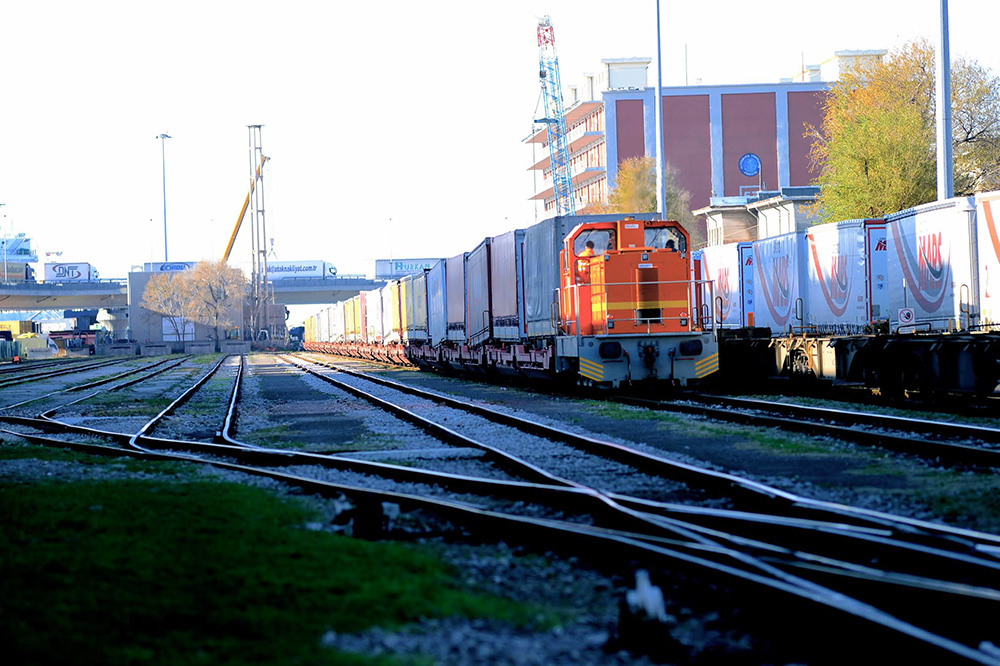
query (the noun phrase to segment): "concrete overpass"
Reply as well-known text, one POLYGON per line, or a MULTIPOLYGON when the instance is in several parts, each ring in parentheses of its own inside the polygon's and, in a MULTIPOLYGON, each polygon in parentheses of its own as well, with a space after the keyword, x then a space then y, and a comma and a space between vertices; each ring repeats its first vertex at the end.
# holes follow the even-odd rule
POLYGON ((49 283, 0 283, 0 310, 53 310, 115 308, 127 306, 127 287, 126 280, 100 280, 87 282, 49 283))
POLYGON ((362 276, 348 276, 339 277, 303 278, 284 278, 273 282, 275 298, 275 302, 288 305, 329 304, 348 299, 363 291, 367 291, 381 287, 386 283, 381 280, 370 280, 362 276))
MULTIPOLYGON (((23 310, 52 310, 118 308, 127 307, 127 279, 111 279, 88 282, 46 283, 0 283, 0 311, 23 310)), ((324 278, 286 278, 274 282, 275 301, 289 305, 328 304, 350 298, 360 292, 381 287, 385 282, 358 276, 344 276, 324 278)))

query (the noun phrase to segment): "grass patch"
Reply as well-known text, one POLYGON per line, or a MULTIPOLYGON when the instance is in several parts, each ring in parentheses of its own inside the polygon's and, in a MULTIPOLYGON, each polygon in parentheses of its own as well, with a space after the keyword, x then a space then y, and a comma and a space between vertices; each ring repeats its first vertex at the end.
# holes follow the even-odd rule
POLYGON ((634 407, 613 402, 587 402, 584 408, 589 412, 597 416, 610 419, 625 421, 629 420, 638 421, 664 421, 669 419, 665 418, 663 413, 647 409, 634 407))
POLYGON ((419 549, 390 543, 371 543, 302 528, 317 517, 302 503, 278 500, 259 488, 208 482, 179 484, 119 481, 103 483, 0 485, 0 571, 0 639, 11 663, 304 664, 377 663, 321 649, 318 638, 327 630, 352 633, 373 626, 395 627, 428 616, 496 617, 525 626, 542 616, 538 608, 461 590, 457 579, 436 559, 419 549))
POLYGON ((786 454, 832 454, 831 447, 813 443, 804 438, 797 439, 753 433, 745 433, 744 437, 750 443, 770 451, 776 451, 786 454))
POLYGON ((88 415, 95 416, 111 416, 115 417, 138 416, 154 416, 173 402, 174 398, 166 397, 130 397, 124 394, 117 392, 113 393, 102 393, 79 404, 79 408, 87 411, 88 415))
MULTIPOLYGON (((68 462, 86 465, 111 465, 123 471, 135 473, 142 472, 146 473, 177 476, 191 474, 195 468, 189 463, 168 461, 149 461, 124 457, 113 460, 102 456, 92 455, 54 447, 37 445, 29 443, 21 444, 6 439, 0 441, 0 461, 26 459, 59 462, 68 462)), ((92 444, 107 445, 106 441, 94 440, 80 440, 92 444)))

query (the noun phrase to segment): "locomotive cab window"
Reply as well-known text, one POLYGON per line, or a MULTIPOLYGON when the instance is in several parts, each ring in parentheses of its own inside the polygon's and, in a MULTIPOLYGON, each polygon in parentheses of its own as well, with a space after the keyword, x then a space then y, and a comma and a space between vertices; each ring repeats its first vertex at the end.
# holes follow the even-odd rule
POLYGON ((617 250, 615 234, 614 230, 600 229, 595 230, 589 230, 579 234, 574 241, 573 249, 576 256, 591 256, 594 254, 600 254, 608 250, 617 250))
POLYGON ((659 228, 646 228, 644 231, 644 242, 646 247, 657 249, 663 249, 685 253, 687 248, 685 238, 676 228, 670 227, 663 227, 659 228))

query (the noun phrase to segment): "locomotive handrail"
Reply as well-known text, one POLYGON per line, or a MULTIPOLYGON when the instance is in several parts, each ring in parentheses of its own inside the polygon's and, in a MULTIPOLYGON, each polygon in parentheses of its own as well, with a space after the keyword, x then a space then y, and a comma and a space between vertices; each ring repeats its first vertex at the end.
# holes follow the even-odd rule
MULTIPOLYGON (((563 329, 573 326, 579 344, 582 338, 579 322, 580 303, 579 288, 585 286, 599 291, 596 295, 603 299, 606 308, 608 298, 607 287, 650 285, 675 285, 682 284, 689 285, 693 290, 708 285, 710 300, 714 294, 714 280, 672 280, 668 281, 639 281, 572 284, 565 287, 573 290, 575 319, 560 322, 563 329)), ((688 319, 688 332, 695 330, 693 324, 696 320, 695 313, 696 305, 689 292, 689 299, 690 312, 685 313, 689 316, 660 317, 661 321, 683 320, 688 319)), ((647 318, 632 318, 614 319, 623 322, 645 322, 648 334, 652 334, 651 326, 652 322, 647 318)), ((710 330, 717 334, 717 319, 710 315, 710 328, 703 325, 700 330, 710 330)))

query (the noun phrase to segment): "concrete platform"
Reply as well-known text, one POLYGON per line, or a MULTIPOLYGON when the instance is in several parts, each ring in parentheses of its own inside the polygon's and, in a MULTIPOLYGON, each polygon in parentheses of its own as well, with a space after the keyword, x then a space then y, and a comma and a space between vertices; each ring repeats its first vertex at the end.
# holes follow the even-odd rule
POLYGON ((247 354, 251 352, 250 341, 231 340, 222 340, 220 343, 220 352, 227 354, 247 354))
POLYGON ((215 341, 193 341, 184 343, 184 354, 208 354, 215 353, 216 350, 215 341))
POLYGON ((141 356, 151 356, 168 355, 172 353, 172 345, 165 343, 147 343, 141 345, 140 352, 141 356))
POLYGON ((138 345, 134 343, 113 343, 108 345, 99 345, 97 351, 98 354, 110 356, 135 356, 138 352, 138 345))

